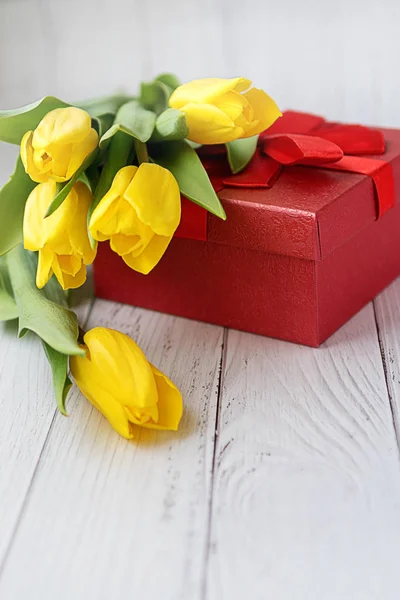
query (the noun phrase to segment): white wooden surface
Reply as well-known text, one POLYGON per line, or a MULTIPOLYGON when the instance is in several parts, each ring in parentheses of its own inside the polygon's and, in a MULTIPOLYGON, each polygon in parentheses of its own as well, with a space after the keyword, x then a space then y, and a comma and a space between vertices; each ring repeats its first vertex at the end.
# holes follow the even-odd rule
POLYGON ((140 597, 144 600, 238 600, 247 595, 253 599, 304 600, 397 600, 399 592, 398 561, 400 550, 400 489, 399 448, 396 436, 398 418, 399 376, 400 280, 317 350, 97 300, 90 314, 88 325, 106 324, 122 329, 138 340, 151 359, 175 380, 184 393, 186 411, 179 434, 145 431, 133 443, 120 439, 75 389, 69 401, 69 420, 54 412, 48 367, 35 340, 17 341, 13 327, 1 326, 0 415, 0 598, 7 600, 70 600, 140 597))

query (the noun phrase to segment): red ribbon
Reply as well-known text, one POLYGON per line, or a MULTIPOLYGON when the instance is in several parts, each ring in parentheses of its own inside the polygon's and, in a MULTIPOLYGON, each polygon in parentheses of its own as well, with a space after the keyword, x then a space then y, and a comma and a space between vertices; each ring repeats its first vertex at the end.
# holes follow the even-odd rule
MULTIPOLYGON (((260 135, 257 150, 249 165, 239 174, 231 175, 226 159, 224 146, 203 147, 200 151, 204 166, 217 193, 225 187, 267 188, 273 187, 285 165, 301 165, 368 175, 373 180, 377 204, 377 219, 393 207, 395 201, 394 180, 391 165, 385 161, 372 156, 385 154, 385 140, 381 131, 358 125, 348 125, 328 122, 318 116, 288 110, 274 125, 260 135)), ((175 235, 203 240, 207 240, 207 212, 183 198, 182 209, 182 221, 175 235)))

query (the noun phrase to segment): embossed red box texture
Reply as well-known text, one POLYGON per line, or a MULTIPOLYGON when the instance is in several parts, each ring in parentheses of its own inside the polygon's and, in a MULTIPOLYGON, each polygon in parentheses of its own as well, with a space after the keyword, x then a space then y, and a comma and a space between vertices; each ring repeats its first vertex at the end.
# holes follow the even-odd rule
POLYGON ((150 274, 145 276, 130 270, 122 260, 110 250, 108 243, 100 244, 95 264, 95 283, 97 296, 167 313, 317 347, 400 274, 400 130, 384 130, 387 146, 384 159, 392 164, 396 190, 396 205, 377 220, 373 183, 369 176, 300 166, 286 167, 272 189, 255 189, 225 188, 219 195, 227 214, 226 222, 208 214, 208 238, 206 242, 189 239, 174 238, 162 260, 150 274))

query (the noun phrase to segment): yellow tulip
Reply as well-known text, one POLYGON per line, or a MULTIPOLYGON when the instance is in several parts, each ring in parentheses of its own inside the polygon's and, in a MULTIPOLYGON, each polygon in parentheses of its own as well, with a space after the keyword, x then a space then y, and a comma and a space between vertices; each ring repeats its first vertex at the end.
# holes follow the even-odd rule
POLYGON ((91 248, 87 230, 87 215, 92 197, 91 193, 87 186, 81 182, 77 182, 59 208, 50 217, 44 218, 47 210, 56 192, 56 183, 52 180, 35 187, 29 196, 25 208, 23 227, 24 247, 32 251, 38 251, 39 255, 36 283, 37 287, 42 288, 54 273, 57 279, 64 290, 81 286, 86 279, 86 265, 91 264, 97 252, 91 248))
POLYGON ((230 79, 224 79, 212 78, 196 80, 179 86, 172 94, 169 102, 171 107, 182 111, 185 115, 189 131, 188 139, 201 144, 213 144, 226 143, 241 138, 247 138, 262 132, 269 127, 282 115, 275 102, 262 90, 255 88, 248 89, 251 85, 251 81, 242 77, 230 79))
POLYGON ((94 210, 90 220, 89 229, 93 238, 99 241, 110 240, 111 249, 119 254, 129 267, 144 274, 149 273, 162 257, 180 221, 181 209, 180 191, 177 183, 171 172, 157 164, 143 163, 139 167, 129 166, 122 168, 115 177, 111 187, 94 210))
POLYGON ((98 410, 106 417, 114 429, 123 437, 129 439, 133 437, 135 424, 147 428, 166 430, 177 430, 182 414, 182 397, 177 387, 162 373, 151 364, 137 344, 127 335, 115 330, 102 327, 97 327, 84 334, 84 346, 87 350, 86 356, 71 356, 70 361, 71 372, 80 390, 94 406, 98 410))
POLYGON ((76 107, 54 109, 45 116, 34 131, 29 131, 22 137, 20 152, 25 169, 33 181, 44 182, 51 180, 59 182, 64 182, 70 179, 87 157, 96 147, 98 143, 98 134, 91 126, 91 119, 88 113, 76 107))

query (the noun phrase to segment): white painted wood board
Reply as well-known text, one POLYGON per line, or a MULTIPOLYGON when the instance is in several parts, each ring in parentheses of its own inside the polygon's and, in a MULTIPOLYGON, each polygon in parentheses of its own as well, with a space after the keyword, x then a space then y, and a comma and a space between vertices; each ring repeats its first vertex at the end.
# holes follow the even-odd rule
POLYGON ((386 375, 389 398, 392 410, 395 428, 399 446, 400 448, 400 337, 400 279, 398 279, 377 297, 374 303, 379 337, 386 375))
MULTIPOLYGON (((222 331, 218 328, 98 300, 89 325, 105 324, 120 328, 138 339, 152 360, 181 384, 189 411, 179 435, 144 431, 137 443, 120 440, 105 422, 76 391, 70 399, 71 419, 56 416, 33 479, 0 582, 0 597, 21 598, 86 598, 90 592, 97 598, 122 598, 127 592, 147 598, 240 599, 247 592, 253 598, 304 599, 389 600, 398 597, 397 559, 400 543, 400 488, 398 452, 382 362, 373 308, 370 304, 318 350, 233 331, 228 331, 219 410, 216 406, 222 331), (213 426, 219 430, 216 452, 213 458, 213 426)), ((382 311, 378 305, 389 293, 393 320, 399 319, 395 284, 377 300, 378 322, 382 311)), ((379 335, 386 339, 395 333, 389 326, 379 335)))
POLYGON ((233 331, 229 332, 223 392, 219 420, 207 595, 208 600, 250 597, 254 600, 276 599, 323 600, 396 600, 399 594, 398 557, 400 550, 400 487, 399 456, 377 336, 373 308, 370 304, 318 350, 233 331))
MULTIPOLYGON (((57 411, 53 395, 51 370, 39 339, 33 333, 28 333, 22 340, 18 338, 18 326, 16 320, 5 323, 0 322, 0 501, 0 570, 17 526, 25 501, 30 488, 48 435, 57 411)), ((83 324, 90 310, 91 302, 87 296, 76 309, 83 324)))
POLYGON ((139 438, 131 442, 118 437, 108 424, 76 390, 68 404, 70 420, 57 415, 51 429, 8 556, 0 583, 0 597, 17 599, 29 596, 31 600, 56 598, 60 600, 89 598, 118 600, 126 597, 161 598, 166 600, 201 599, 206 557, 214 431, 223 329, 97 300, 89 321, 89 327, 101 324, 115 327, 132 335, 148 354, 150 360, 170 376, 181 387, 185 400, 185 412, 179 433, 139 430, 139 438))

